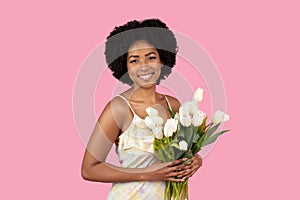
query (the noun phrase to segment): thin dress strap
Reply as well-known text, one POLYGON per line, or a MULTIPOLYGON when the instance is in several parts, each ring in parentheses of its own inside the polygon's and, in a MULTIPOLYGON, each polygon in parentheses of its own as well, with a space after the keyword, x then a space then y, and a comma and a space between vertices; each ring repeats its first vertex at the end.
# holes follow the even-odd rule
POLYGON ((128 105, 133 114, 136 115, 128 100, 123 96, 121 95, 115 95, 122 98, 128 105))
POLYGON ((166 95, 164 95, 165 98, 167 102, 168 106, 169 107, 171 111, 173 111, 171 106, 170 105, 170 104, 166 95))

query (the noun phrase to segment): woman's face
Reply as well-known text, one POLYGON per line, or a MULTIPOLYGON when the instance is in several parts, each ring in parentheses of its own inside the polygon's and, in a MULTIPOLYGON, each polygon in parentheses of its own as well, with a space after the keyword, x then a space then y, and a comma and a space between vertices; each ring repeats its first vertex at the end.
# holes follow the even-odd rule
POLYGON ((127 67, 129 75, 135 86, 143 87, 147 87, 151 86, 156 83, 160 75, 161 69, 161 63, 157 49, 143 40, 139 40, 134 43, 131 46, 128 50, 127 59, 127 67))

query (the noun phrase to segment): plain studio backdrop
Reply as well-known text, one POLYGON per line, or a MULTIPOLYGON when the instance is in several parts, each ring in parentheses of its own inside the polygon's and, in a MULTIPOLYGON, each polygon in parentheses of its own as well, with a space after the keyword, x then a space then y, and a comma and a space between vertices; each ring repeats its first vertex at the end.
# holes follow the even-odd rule
MULTIPOLYGON (((102 44, 113 27, 134 19, 158 18, 167 23, 169 27, 190 37, 204 47, 218 68, 226 90, 226 110, 232 118, 223 128, 232 130, 220 138, 214 148, 204 160, 203 167, 190 180, 190 198, 211 200, 226 199, 236 200, 245 199, 299 199, 299 138, 298 122, 299 116, 299 45, 299 3, 295 1, 180 1, 112 1, 10 1, 0 3, 0 20, 1 24, 0 51, 1 131, 1 143, 0 147, 1 159, 1 190, 0 199, 105 199, 111 184, 87 182, 81 178, 80 171, 84 148, 73 118, 72 102, 73 88, 80 67, 89 54, 97 45, 102 44)), ((99 115, 110 96, 102 97, 98 91, 95 95, 95 113, 99 115)), ((190 71, 182 70, 186 63, 179 61, 174 69, 183 71, 189 75, 190 71)), ((204 102, 202 106, 210 115, 209 104, 204 102)), ((191 76, 194 88, 198 81, 191 76)), ((111 77, 105 81, 115 83, 111 77)), ((205 99, 210 97, 207 90, 205 99)), ((102 89, 99 84, 97 90, 102 89)))

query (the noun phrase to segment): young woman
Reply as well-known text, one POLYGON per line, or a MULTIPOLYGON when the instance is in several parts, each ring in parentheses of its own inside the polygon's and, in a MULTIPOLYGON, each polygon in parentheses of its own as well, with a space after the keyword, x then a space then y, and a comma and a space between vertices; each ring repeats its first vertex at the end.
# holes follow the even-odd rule
POLYGON ((181 159, 167 163, 163 163, 154 155, 152 142, 153 136, 152 130, 145 126, 144 119, 147 114, 145 109, 150 106, 159 110, 159 114, 165 121, 171 117, 166 107, 168 107, 175 112, 179 111, 180 103, 176 98, 156 92, 156 86, 171 73, 171 69, 176 63, 177 43, 173 33, 168 28, 164 23, 157 19, 149 19, 142 21, 131 21, 124 25, 115 28, 110 34, 107 39, 105 53, 107 62, 109 67, 113 72, 113 76, 122 82, 131 85, 131 88, 116 96, 107 104, 99 118, 88 145, 82 163, 82 175, 84 179, 92 181, 105 182, 111 182, 113 185, 108 195, 108 199, 164 199, 165 181, 182 181, 192 176, 202 165, 202 159, 198 156, 194 156, 189 164, 182 164, 186 159, 181 159), (117 151, 122 168, 118 167, 105 162, 105 159, 113 143, 117 145, 117 151))

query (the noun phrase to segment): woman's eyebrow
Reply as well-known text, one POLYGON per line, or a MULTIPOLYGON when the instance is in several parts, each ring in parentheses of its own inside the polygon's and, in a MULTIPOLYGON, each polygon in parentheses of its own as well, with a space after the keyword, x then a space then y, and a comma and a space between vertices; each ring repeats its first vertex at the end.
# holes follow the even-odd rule
POLYGON ((130 55, 128 58, 128 59, 132 57, 137 58, 140 56, 138 55, 130 55))
MULTIPOLYGON (((150 55, 153 54, 157 54, 153 51, 150 52, 146 54, 145 53, 145 57, 150 55)), ((135 58, 138 58, 140 56, 138 55, 131 55, 127 58, 130 59, 131 57, 135 58)))
POLYGON ((150 52, 144 55, 147 56, 148 56, 152 54, 157 54, 153 51, 151 52, 150 52))

